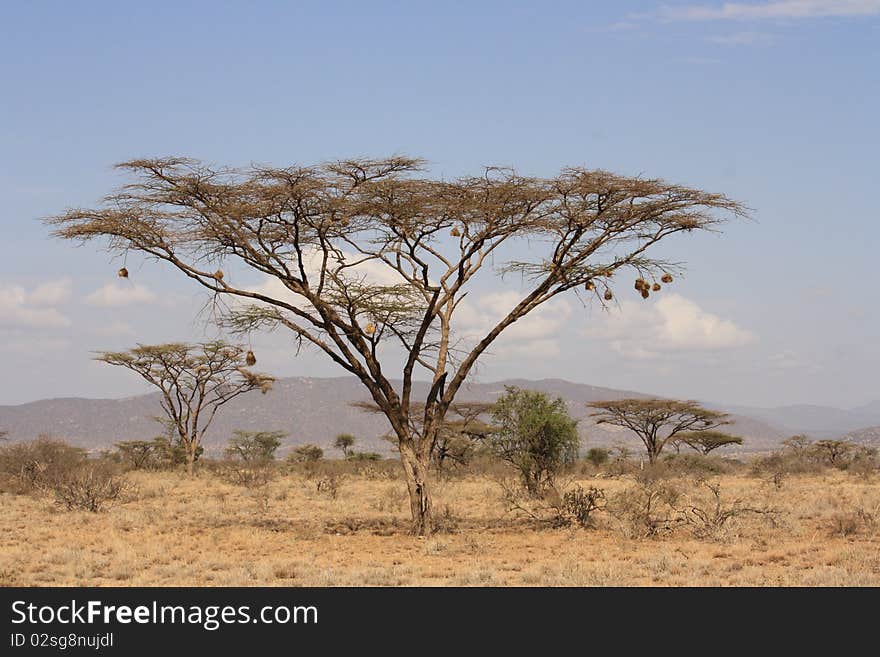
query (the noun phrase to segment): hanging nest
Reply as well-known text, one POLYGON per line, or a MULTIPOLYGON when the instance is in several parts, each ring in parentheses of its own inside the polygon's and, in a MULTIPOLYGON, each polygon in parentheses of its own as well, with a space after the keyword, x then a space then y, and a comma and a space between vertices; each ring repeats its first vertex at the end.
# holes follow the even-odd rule
POLYGON ((367 324, 365 328, 365 332, 369 335, 373 335, 376 331, 376 325, 371 322, 367 324))
POLYGON ((606 289, 603 296, 606 301, 610 301, 613 299, 613 295, 611 290, 610 289, 606 289))
POLYGON ((664 273, 662 277, 661 276, 661 281, 668 284, 673 282, 673 277, 672 275, 668 273, 664 273))
POLYGON ((641 290, 641 295, 643 299, 648 299, 650 295, 650 293, 647 287, 646 287, 641 290))
POLYGON ((224 277, 224 272, 220 269, 218 269, 214 274, 214 278, 218 280, 218 281, 222 281, 224 277))
POLYGON ((610 269, 606 269, 600 273, 600 275, 608 278, 612 277, 613 273, 614 272, 610 269))
POLYGON ((652 286, 652 291, 657 292, 661 290, 661 285, 658 283, 654 283, 652 286))
POLYGON ((634 283, 634 289, 638 291, 642 291, 643 289, 647 289, 648 285, 644 278, 637 278, 634 283))
POLYGON ((123 267, 118 270, 118 277, 123 278, 127 278, 129 277, 129 273, 127 269, 128 268, 123 267))
POLYGON ((254 366, 256 363, 256 358, 252 350, 248 350, 246 354, 245 361, 247 366, 254 366))
POLYGON ((454 226, 450 232, 450 236, 457 237, 461 236, 461 232, 457 226, 455 228, 454 226))
POLYGON ((584 287, 586 291, 590 291, 590 292, 594 291, 596 286, 595 285, 592 281, 588 281, 585 285, 584 287))

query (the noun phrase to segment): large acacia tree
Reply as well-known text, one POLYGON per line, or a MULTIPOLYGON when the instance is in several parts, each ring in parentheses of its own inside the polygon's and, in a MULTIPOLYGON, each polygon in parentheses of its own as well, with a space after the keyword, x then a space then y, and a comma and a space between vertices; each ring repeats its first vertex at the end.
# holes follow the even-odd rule
POLYGON ((658 181, 572 167, 551 178, 524 177, 510 170, 487 169, 484 175, 443 181, 421 175, 422 161, 406 157, 340 161, 314 166, 235 169, 216 168, 183 158, 135 160, 118 165, 134 177, 96 209, 74 209, 48 220, 59 237, 79 241, 106 239, 115 252, 136 251, 165 262, 214 294, 231 299, 228 325, 241 332, 286 326, 301 345, 314 347, 361 381, 392 427, 408 484, 414 531, 421 534, 431 531, 430 459, 446 413, 480 356, 508 327, 560 294, 579 292, 603 304, 612 300, 614 283, 629 269, 642 280, 669 280, 672 264, 652 257, 652 247, 673 234, 715 227, 725 213, 742 214, 743 208, 728 197, 658 181), (478 273, 493 269, 496 274, 515 273, 525 286, 517 302, 478 337, 468 340, 455 331, 457 314, 478 273), (266 276, 273 285, 246 284, 217 268, 229 260, 266 276), (413 400, 413 384, 420 372, 432 382, 424 399, 413 400), (394 373, 389 364, 403 361, 394 373), (393 386, 392 374, 402 382, 393 386))

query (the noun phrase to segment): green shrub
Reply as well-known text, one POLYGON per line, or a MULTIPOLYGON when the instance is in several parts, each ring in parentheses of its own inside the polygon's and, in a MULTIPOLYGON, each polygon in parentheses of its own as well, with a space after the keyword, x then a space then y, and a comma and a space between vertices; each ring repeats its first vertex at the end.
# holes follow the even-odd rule
POLYGON ((586 461, 597 467, 606 464, 610 458, 611 450, 607 448, 597 447, 589 449, 584 457, 586 461))

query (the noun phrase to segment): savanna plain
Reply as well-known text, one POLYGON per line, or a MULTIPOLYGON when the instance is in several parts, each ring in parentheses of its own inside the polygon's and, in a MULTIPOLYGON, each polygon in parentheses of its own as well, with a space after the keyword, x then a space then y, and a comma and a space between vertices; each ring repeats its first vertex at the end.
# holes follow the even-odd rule
POLYGON ((786 472, 778 455, 749 459, 695 458, 645 468, 634 463, 578 464, 561 478, 556 499, 530 500, 517 495, 505 472, 473 466, 439 475, 434 483, 437 532, 427 537, 412 537, 406 484, 394 461, 359 463, 325 461, 309 464, 275 463, 272 475, 243 486, 219 465, 205 464, 193 478, 176 471, 129 471, 116 500, 98 513, 69 509, 50 493, 23 494, 7 488, 0 496, 0 584, 7 586, 275 586, 727 586, 879 586, 880 578, 880 474, 818 466, 802 472, 786 472))

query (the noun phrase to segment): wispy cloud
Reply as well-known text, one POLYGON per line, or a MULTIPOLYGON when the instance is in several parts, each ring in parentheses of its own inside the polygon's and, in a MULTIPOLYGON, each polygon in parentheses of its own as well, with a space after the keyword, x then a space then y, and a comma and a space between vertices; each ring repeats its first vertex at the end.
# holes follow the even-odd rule
POLYGON ((28 296, 28 302, 35 305, 50 306, 64 303, 70 300, 72 293, 72 286, 70 278, 62 278, 64 279, 51 280, 37 286, 28 296))
POLYGON ((102 307, 118 307, 138 303, 149 303, 155 301, 156 297, 149 289, 142 285, 138 285, 109 283, 86 296, 84 300, 87 304, 102 307))
POLYGON ((70 320, 55 308, 49 306, 66 301, 70 292, 69 281, 50 281, 29 292, 23 287, 16 285, 0 285, 0 328, 22 329, 27 328, 63 328, 70 325, 70 320))
POLYGON ((775 40, 774 35, 760 32, 746 31, 722 35, 716 35, 707 37, 707 41, 721 45, 728 46, 750 46, 771 45, 775 40))
POLYGON ((832 17, 852 17, 880 15, 880 0, 778 0, 764 3, 724 3, 718 6, 696 5, 677 7, 662 7, 660 14, 662 18, 673 20, 691 20, 695 21, 728 20, 798 19, 832 17))

